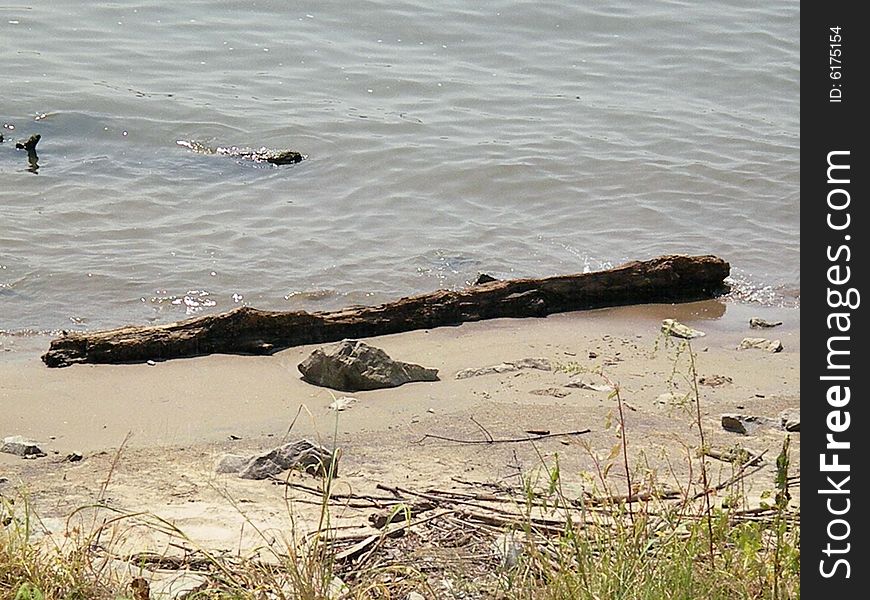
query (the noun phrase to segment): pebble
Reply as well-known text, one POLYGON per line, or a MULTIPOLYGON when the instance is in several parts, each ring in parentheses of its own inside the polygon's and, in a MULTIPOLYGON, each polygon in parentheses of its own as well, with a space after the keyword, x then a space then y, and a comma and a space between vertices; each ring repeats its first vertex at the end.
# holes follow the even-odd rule
POLYGON ((764 338, 744 338, 738 347, 739 350, 752 349, 759 349, 771 353, 777 353, 783 351, 783 346, 780 340, 771 340, 764 338))

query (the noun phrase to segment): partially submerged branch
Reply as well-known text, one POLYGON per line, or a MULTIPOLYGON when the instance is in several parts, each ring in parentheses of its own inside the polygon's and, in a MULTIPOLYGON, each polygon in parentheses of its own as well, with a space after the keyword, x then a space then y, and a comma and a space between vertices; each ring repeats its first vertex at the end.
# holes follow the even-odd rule
POLYGON ((243 307, 224 313, 158 326, 129 326, 111 330, 91 332, 70 332, 53 341, 42 359, 48 367, 62 367, 77 363, 123 363, 197 356, 215 353, 240 354, 269 354, 281 349, 300 345, 333 342, 349 338, 362 338, 502 317, 542 317, 555 313, 629 304, 690 301, 713 297, 723 291, 730 267, 726 261, 711 255, 693 257, 673 255, 633 262, 603 271, 535 279, 495 281, 458 290, 441 290, 370 307, 357 307, 329 312, 275 312, 243 307))

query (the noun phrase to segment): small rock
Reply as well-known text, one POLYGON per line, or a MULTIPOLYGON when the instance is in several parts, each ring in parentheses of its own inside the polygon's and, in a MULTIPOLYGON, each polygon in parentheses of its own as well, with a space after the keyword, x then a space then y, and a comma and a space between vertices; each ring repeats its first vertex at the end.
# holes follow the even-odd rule
POLYGON ((589 351, 588 354, 588 358, 590 359, 594 359, 598 357, 598 353, 594 351, 589 351))
POLYGON ((721 425, 725 430, 746 435, 748 431, 742 419, 746 418, 741 415, 721 415, 721 425))
POLYGON ((689 327, 673 319, 663 319, 661 327, 661 331, 667 335, 684 339, 692 339, 704 336, 707 334, 689 327))
POLYGON ((777 353, 783 350, 783 346, 780 340, 769 340, 765 338, 744 338, 738 347, 739 350, 752 349, 760 349, 770 353, 777 353))
POLYGON ((718 387, 726 384, 734 383, 731 377, 720 375, 713 375, 711 376, 703 376, 699 378, 698 383, 701 385, 712 387, 718 387))
POLYGON ((721 417, 721 422, 723 429, 737 433, 747 435, 752 433, 757 429, 764 426, 779 427, 780 425, 779 421, 766 417, 750 416, 739 414, 723 414, 721 417))
POLYGON ((72 452, 65 457, 66 462, 78 462, 83 460, 83 456, 81 453, 77 452, 72 452))
POLYGON ((396 387, 411 382, 438 380, 438 370, 393 360, 384 351, 357 340, 346 340, 325 349, 317 349, 297 367, 309 383, 343 391, 357 391, 396 387))
POLYGON ((147 360, 146 363, 149 366, 155 366, 156 364, 157 363, 153 360, 147 360))
POLYGON ((782 428, 786 431, 791 432, 800 432, 800 413, 795 413, 787 409, 780 413, 780 419, 782 428))
POLYGON ((597 384, 589 381, 579 376, 574 376, 568 380, 568 382, 564 384, 564 387, 584 389, 601 392, 612 392, 614 388, 608 384, 597 384))
POLYGON ((782 321, 773 322, 767 321, 760 318, 754 317, 749 320, 749 324, 751 328, 770 328, 782 325, 782 321))
POLYGON ((427 413, 434 414, 436 411, 435 412, 434 408, 428 408, 427 411, 427 413))
POLYGON ((8 478, 0 476, 0 484, 4 484, 8 482, 8 478))
POLYGON ((534 369, 548 371, 552 371, 552 364, 548 359, 542 358, 526 358, 515 361, 502 363, 486 367, 465 369, 458 372, 454 378, 461 379, 491 374, 498 373, 514 372, 524 369, 534 369))
POLYGON ((4 438, 2 446, 0 446, 0 452, 11 454, 26 458, 36 458, 46 456, 45 452, 39 448, 36 442, 27 439, 22 436, 11 436, 4 438))

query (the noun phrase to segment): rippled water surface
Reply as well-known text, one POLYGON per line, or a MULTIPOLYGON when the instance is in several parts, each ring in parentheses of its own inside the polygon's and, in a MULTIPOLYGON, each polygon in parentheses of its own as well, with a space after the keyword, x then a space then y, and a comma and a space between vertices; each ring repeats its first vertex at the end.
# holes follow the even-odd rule
POLYGON ((275 309, 324 309, 461 285, 483 270, 498 277, 537 276, 580 271, 670 252, 715 253, 729 260, 742 289, 762 299, 795 299, 799 293, 799 3, 583 1, 487 2, 226 0, 81 2, 4 0, 0 6, 0 119, 6 141, 0 145, 0 331, 109 327, 126 323, 163 322, 242 304, 275 309), (177 140, 227 147, 296 149, 309 157, 300 164, 281 166, 192 152, 177 140), (34 133, 42 135, 35 166, 13 143, 34 133))

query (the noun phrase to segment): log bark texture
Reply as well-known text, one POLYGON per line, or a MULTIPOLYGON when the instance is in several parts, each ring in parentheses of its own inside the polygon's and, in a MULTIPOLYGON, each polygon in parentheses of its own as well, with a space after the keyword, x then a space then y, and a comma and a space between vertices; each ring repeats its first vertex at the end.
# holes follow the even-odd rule
POLYGON ((97 332, 70 332, 52 341, 42 360, 50 367, 62 367, 77 363, 120 363, 188 357, 217 353, 238 354, 268 354, 284 348, 307 344, 333 342, 348 338, 361 338, 502 317, 541 317, 554 313, 630 304, 691 301, 714 297, 726 289, 724 282, 730 271, 729 263, 713 255, 697 256, 669 255, 645 261, 631 262, 612 269, 595 272, 544 278, 495 281, 458 290, 441 290, 370 307, 355 307, 329 312, 275 312, 242 307, 223 313, 158 326, 130 326, 97 332))

